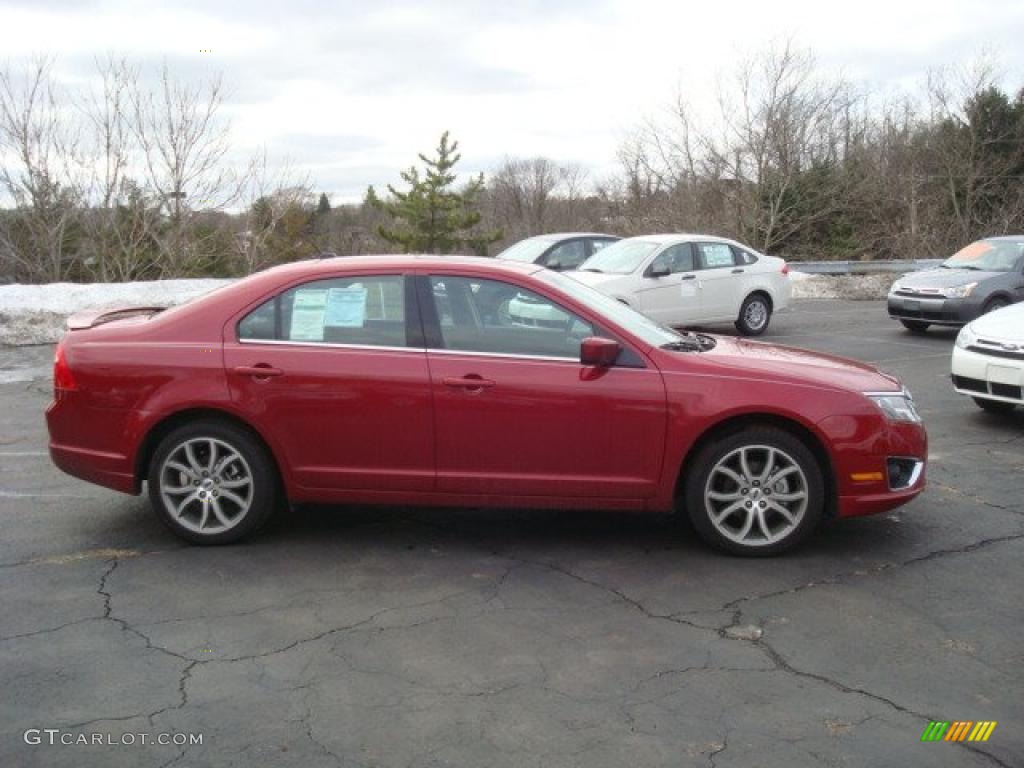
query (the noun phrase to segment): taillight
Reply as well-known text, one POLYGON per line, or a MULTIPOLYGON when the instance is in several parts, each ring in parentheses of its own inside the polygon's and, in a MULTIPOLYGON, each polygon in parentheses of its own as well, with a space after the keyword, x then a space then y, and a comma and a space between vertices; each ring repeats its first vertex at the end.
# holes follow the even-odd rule
POLYGON ((783 261, 781 270, 781 274, 785 276, 789 275, 789 267, 787 262, 783 261))
POLYGON ((55 397, 62 391, 71 391, 77 389, 77 385, 71 369, 67 362, 63 343, 58 343, 55 354, 53 375, 54 383, 55 397))

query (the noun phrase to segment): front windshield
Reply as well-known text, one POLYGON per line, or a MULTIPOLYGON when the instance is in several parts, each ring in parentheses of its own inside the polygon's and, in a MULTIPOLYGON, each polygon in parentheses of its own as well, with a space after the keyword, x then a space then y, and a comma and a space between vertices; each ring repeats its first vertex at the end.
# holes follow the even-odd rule
POLYGON ((534 237, 519 242, 515 244, 498 254, 496 258, 521 262, 532 263, 555 241, 550 238, 544 238, 534 237))
POLYGON ((641 240, 628 239, 616 242, 607 246, 582 264, 578 269, 582 271, 590 271, 614 274, 627 274, 636 270, 643 262, 649 256, 659 247, 658 243, 641 240))
POLYGON ((941 266, 950 269, 963 269, 985 271, 1007 272, 1015 269, 1024 253, 1024 241, 980 240, 967 246, 945 261, 941 266))
POLYGON ((659 324, 619 301, 562 273, 544 270, 534 276, 557 288, 595 312, 611 320, 646 343, 656 347, 680 341, 683 337, 674 331, 659 324))

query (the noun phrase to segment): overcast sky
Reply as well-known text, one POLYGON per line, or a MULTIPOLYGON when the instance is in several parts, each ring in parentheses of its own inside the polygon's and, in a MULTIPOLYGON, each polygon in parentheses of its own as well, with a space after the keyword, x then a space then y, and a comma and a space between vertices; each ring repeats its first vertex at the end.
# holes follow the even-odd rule
POLYGON ((716 77, 748 53, 787 38, 813 49, 823 67, 891 91, 920 85, 928 68, 966 61, 984 49, 997 52, 1007 86, 1020 87, 1024 70, 1024 2, 1020 0, 859 0, 855 2, 656 2, 652 0, 560 0, 528 1, 420 0, 416 2, 316 2, 312 0, 201 2, 79 2, 75 0, 0 0, 0 56, 11 61, 40 54, 58 55, 56 74, 71 81, 91 76, 94 56, 114 52, 155 68, 165 59, 176 74, 187 77, 220 70, 230 90, 228 109, 237 146, 245 149, 265 144, 273 157, 286 155, 311 172, 316 188, 326 190, 337 201, 361 198, 367 184, 389 183, 447 128, 462 144, 464 170, 490 170, 504 155, 541 155, 582 164, 599 176, 613 169, 618 145, 633 126, 666 105, 680 85, 699 106, 713 98, 716 77))

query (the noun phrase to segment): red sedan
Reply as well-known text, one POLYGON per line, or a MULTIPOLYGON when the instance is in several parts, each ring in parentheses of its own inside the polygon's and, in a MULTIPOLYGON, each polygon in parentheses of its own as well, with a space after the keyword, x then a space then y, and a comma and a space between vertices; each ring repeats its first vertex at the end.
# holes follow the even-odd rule
POLYGON ((181 537, 199 544, 229 543, 252 533, 287 501, 684 511, 705 540, 736 554, 773 554, 801 542, 823 519, 883 512, 913 499, 923 490, 927 438, 910 396, 899 381, 865 364, 791 348, 670 330, 571 278, 533 265, 463 257, 387 256, 306 261, 271 269, 172 309, 141 308, 76 315, 55 354, 54 401, 47 410, 51 457, 64 472, 122 492, 138 494, 146 480, 152 505, 165 523, 181 537))

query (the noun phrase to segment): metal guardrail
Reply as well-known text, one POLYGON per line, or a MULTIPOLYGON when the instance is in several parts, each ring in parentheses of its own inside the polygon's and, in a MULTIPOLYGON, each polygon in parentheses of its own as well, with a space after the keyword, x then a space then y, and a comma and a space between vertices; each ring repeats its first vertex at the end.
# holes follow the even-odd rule
POLYGON ((942 263, 942 259, 908 259, 904 260, 842 261, 788 261, 790 268, 796 271, 812 274, 838 275, 865 274, 883 272, 902 273, 922 270, 936 267, 942 263))

